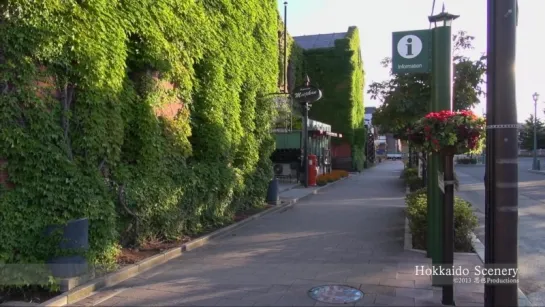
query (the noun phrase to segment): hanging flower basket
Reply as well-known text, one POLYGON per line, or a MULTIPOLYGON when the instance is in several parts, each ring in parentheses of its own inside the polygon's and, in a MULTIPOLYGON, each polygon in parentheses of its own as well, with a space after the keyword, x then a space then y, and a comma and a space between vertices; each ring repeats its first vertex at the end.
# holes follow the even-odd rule
POLYGON ((414 126, 407 131, 408 137, 414 146, 424 151, 441 153, 447 155, 461 154, 478 150, 482 146, 482 142, 485 132, 485 120, 476 116, 473 112, 469 111, 454 112, 452 111, 441 111, 427 114, 424 118, 420 119, 414 126))
POLYGON ((423 147, 425 141, 426 141, 423 127, 417 124, 413 125, 407 129, 406 135, 407 139, 413 147, 417 147, 415 148, 420 149, 423 147))

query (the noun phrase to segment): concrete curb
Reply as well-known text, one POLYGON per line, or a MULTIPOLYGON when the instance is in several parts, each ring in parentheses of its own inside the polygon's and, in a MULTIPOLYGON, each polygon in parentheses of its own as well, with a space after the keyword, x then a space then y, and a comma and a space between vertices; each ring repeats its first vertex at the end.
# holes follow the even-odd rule
MULTIPOLYGON (((479 258, 482 262, 484 265, 485 261, 485 248, 481 241, 478 238, 473 232, 472 235, 472 244, 479 258)), ((521 307, 533 306, 525 294, 518 287, 518 306, 521 307)))
MULTIPOLYGON (((471 255, 476 254, 484 265, 485 261, 485 247, 475 234, 473 232, 471 233, 472 239, 472 246, 476 253, 455 253, 455 255, 471 255)), ((404 249, 410 251, 426 254, 426 251, 423 250, 413 249, 412 242, 412 235, 410 231, 409 222, 408 218, 405 216, 405 228, 404 245, 404 249)), ((525 294, 518 287, 518 307, 528 307, 533 306, 525 294)))
POLYGON ((126 267, 102 277, 92 280, 69 291, 42 303, 38 306, 63 306, 74 303, 94 294, 99 290, 104 288, 113 286, 173 259, 182 256, 183 253, 203 246, 213 239, 222 237, 254 220, 258 219, 266 215, 291 207, 297 203, 309 197, 350 177, 349 176, 315 189, 308 194, 298 198, 290 199, 286 202, 251 216, 243 220, 220 229, 184 244, 180 247, 177 247, 145 259, 135 264, 126 267))
POLYGON ((538 174, 545 175, 545 171, 540 171, 536 170, 528 169, 528 172, 538 174))

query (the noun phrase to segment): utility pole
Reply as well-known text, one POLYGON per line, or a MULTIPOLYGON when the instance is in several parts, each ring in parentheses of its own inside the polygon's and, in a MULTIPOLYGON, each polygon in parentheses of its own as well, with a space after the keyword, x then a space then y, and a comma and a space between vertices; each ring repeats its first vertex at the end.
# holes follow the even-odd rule
MULTIPOLYGON (((452 64, 452 32, 451 27, 452 21, 458 18, 459 16, 447 13, 443 4, 442 12, 433 16, 429 16, 429 22, 435 26, 431 31, 432 35, 432 97, 429 108, 430 112, 445 110, 452 110, 452 85, 453 81, 452 64)), ((444 172, 441 156, 438 152, 429 154, 428 173, 428 206, 429 210, 428 217, 429 224, 427 233, 430 235, 429 244, 430 255, 432 259, 433 266, 450 265, 444 261, 452 262, 452 259, 444 259, 445 255, 450 255, 450 253, 444 251, 445 244, 444 239, 444 228, 445 222, 443 203, 443 192, 439 188, 439 183, 438 174, 444 172)), ((453 296, 452 279, 449 285, 445 285, 445 281, 440 280, 440 276, 433 275, 432 278, 432 283, 437 286, 440 282, 443 286, 443 304, 450 305, 454 305, 453 296)))
MULTIPOLYGON (((487 98, 486 191, 486 218, 485 263, 488 268, 502 268, 516 269, 518 265, 518 181, 517 122, 515 80, 516 30, 517 20, 517 0, 487 0, 488 22, 488 37, 487 98)), ((514 282, 493 284, 489 282, 485 285, 485 306, 518 306, 518 282, 514 282)), ((508 276, 500 275, 491 277, 505 281, 508 276)))
POLYGON ((540 170, 540 166, 539 161, 537 158, 537 103, 539 98, 539 94, 537 92, 532 95, 534 102, 534 114, 533 141, 533 164, 532 169, 535 170, 540 170))
POLYGON ((284 92, 288 94, 288 79, 287 74, 288 76, 287 68, 288 70, 287 59, 287 43, 288 45, 287 38, 287 7, 288 1, 284 2, 284 71, 283 69, 284 77, 283 75, 284 83, 284 92))

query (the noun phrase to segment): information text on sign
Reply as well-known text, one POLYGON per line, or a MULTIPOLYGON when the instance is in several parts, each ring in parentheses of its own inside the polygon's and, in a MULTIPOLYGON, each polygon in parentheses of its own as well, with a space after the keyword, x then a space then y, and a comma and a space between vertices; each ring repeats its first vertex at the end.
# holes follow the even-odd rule
POLYGON ((430 66, 430 54, 429 52, 431 32, 430 30, 413 30, 415 31, 395 32, 392 35, 392 69, 394 73, 424 73, 429 72, 430 66))

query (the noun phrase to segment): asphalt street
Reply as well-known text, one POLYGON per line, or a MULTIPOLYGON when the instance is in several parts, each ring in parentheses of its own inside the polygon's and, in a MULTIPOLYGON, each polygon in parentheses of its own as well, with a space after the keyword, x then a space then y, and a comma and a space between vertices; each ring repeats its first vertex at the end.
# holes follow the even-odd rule
MULTIPOLYGON (((532 158, 519 158, 519 169, 518 173, 519 185, 519 222, 518 226, 519 242, 519 266, 520 272, 519 287, 527 296, 534 306, 545 306, 545 174, 537 174, 529 172, 532 162, 532 158)), ((484 244, 485 203, 484 180, 483 180, 485 169, 484 165, 456 165, 456 171, 460 184, 457 195, 472 203, 475 213, 479 218, 479 226, 475 233, 484 244)), ((541 158, 542 166, 545 161, 541 158)))

